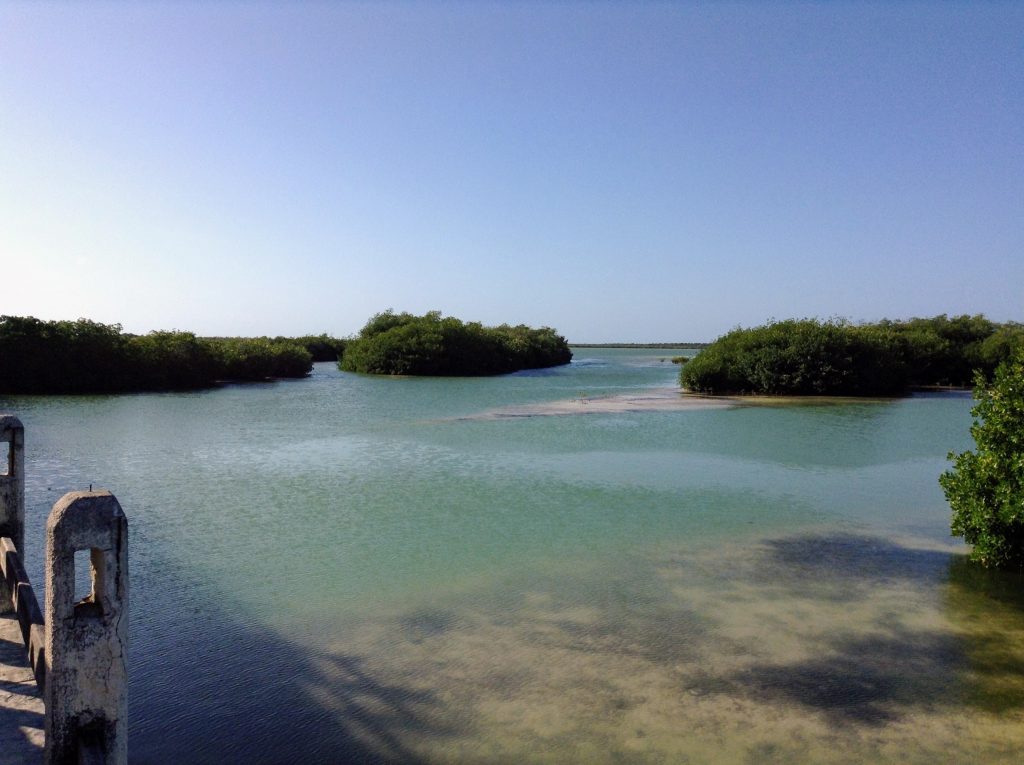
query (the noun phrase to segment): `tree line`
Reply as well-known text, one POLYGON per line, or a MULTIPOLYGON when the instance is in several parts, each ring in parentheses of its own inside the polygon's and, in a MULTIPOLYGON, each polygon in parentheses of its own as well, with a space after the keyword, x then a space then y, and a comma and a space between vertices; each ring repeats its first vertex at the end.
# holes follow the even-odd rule
POLYGON ((1024 345, 1024 325, 1014 322, 998 324, 980 315, 941 316, 903 321, 883 320, 877 323, 855 324, 842 320, 793 319, 773 322, 749 329, 738 328, 717 339, 683 367, 680 373, 680 384, 690 391, 721 394, 818 395, 896 395, 918 386, 970 386, 976 370, 989 380, 997 366, 1011 356, 1014 349, 1024 345))
POLYGON ((550 328, 531 329, 525 325, 486 327, 478 322, 465 322, 453 317, 444 317, 437 310, 418 316, 405 312, 399 314, 389 310, 372 317, 354 339, 348 340, 339 366, 342 370, 370 374, 467 376, 503 374, 520 370, 549 367, 568 363, 572 357, 567 341, 550 328))
POLYGON ((143 335, 124 334, 119 324, 104 324, 84 319, 73 321, 45 321, 32 317, 0 316, 0 391, 7 393, 105 393, 135 391, 183 390, 211 387, 221 381, 255 381, 273 378, 297 378, 309 375, 314 360, 333 360, 343 351, 344 342, 324 335, 295 338, 202 338, 185 331, 156 331, 143 335))

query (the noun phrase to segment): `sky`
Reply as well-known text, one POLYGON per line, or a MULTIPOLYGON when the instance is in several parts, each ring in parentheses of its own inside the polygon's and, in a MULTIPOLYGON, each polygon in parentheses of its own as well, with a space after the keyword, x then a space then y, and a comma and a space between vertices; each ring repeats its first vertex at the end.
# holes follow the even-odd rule
POLYGON ((1024 320, 1024 3, 785 2, 206 2, 0 2, 0 314, 119 323, 128 333, 177 328, 203 335, 353 334, 377 311, 438 311, 467 320, 554 327, 572 342, 707 341, 733 328, 791 317, 842 317, 855 321, 980 312, 997 321, 1024 320))

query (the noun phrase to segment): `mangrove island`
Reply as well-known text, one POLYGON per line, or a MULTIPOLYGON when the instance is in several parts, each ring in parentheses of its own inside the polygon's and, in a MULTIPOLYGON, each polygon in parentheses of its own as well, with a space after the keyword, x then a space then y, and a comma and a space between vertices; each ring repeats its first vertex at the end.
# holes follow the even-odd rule
POLYGON ((343 371, 388 375, 452 376, 486 376, 563 365, 571 361, 572 355, 566 339, 549 327, 534 329, 523 325, 486 327, 477 322, 465 322, 453 317, 443 317, 439 311, 432 311, 420 316, 388 310, 373 316, 362 329, 357 337, 348 341, 339 365, 343 371))
POLYGON ((737 328, 717 339, 680 369, 680 384, 689 391, 716 394, 875 396, 899 395, 914 387, 941 386, 970 387, 976 369, 989 379, 997 366, 1010 357, 1014 348, 1024 345, 1024 326, 1015 322, 1000 324, 979 316, 941 316, 855 325, 844 320, 792 319, 772 322, 751 329, 737 328))

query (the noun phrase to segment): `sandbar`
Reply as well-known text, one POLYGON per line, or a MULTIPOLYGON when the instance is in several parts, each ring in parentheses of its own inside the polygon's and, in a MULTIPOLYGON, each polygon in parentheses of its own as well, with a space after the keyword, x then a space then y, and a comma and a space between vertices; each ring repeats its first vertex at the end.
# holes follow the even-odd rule
POLYGON ((501 419, 527 417, 638 412, 729 408, 740 404, 739 400, 730 398, 701 396, 682 392, 677 388, 656 388, 638 392, 601 396, 589 396, 584 394, 576 398, 501 407, 458 419, 501 419))

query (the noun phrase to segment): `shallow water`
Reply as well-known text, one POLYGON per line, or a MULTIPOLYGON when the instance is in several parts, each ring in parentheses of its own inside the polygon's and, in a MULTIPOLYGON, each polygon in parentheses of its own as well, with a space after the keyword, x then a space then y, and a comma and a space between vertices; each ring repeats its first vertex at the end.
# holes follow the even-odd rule
POLYGON ((1024 751, 1024 581, 975 571, 948 535, 949 512, 937 484, 948 451, 969 448, 969 396, 917 396, 904 400, 615 413, 580 407, 576 416, 478 417, 509 406, 637 393, 674 384, 678 368, 666 360, 680 352, 581 349, 570 367, 487 379, 384 379, 343 374, 323 363, 310 379, 183 394, 0 399, 0 410, 16 412, 27 426, 29 575, 41 582, 42 527, 51 504, 66 491, 93 484, 114 490, 131 520, 132 615, 130 748, 132 762, 957 762, 1019 762, 1024 751))

